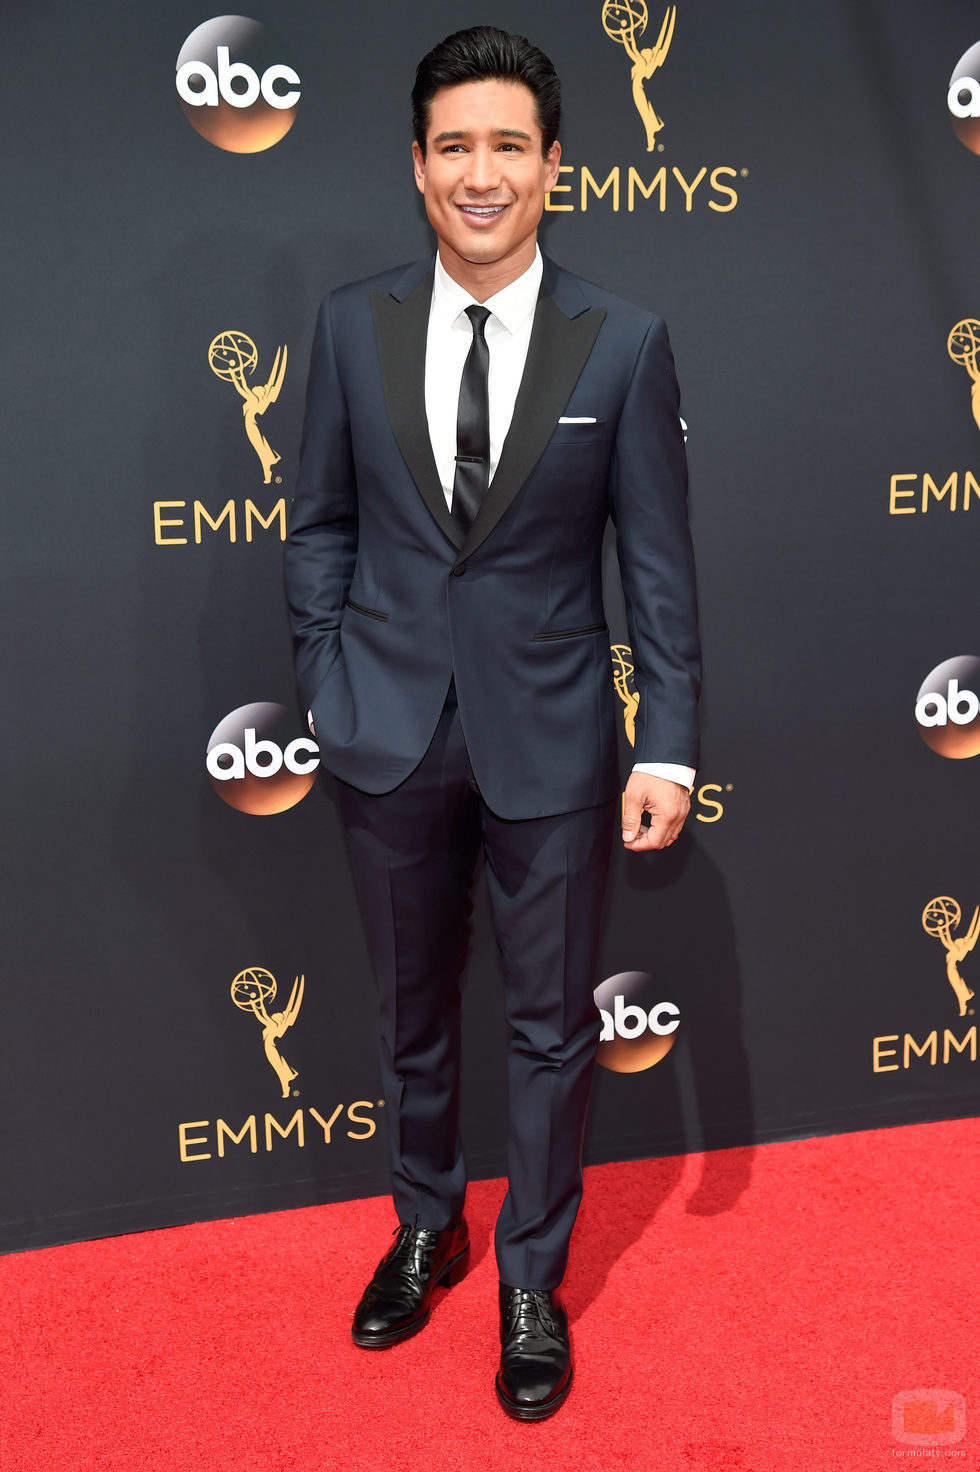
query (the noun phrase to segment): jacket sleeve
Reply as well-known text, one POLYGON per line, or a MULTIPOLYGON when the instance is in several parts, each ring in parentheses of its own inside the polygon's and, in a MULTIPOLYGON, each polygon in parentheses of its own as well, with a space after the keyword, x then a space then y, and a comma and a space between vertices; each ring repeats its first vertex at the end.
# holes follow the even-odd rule
POLYGON ((300 698, 307 708, 341 654, 340 637, 341 618, 356 559, 358 526, 356 486, 348 409, 339 371, 329 294, 320 307, 312 349, 298 476, 284 558, 285 581, 300 698))
POLYGON ((699 757, 697 708, 701 669, 693 554, 687 516, 687 474, 685 449, 679 414, 679 392, 665 322, 654 317, 638 352, 618 427, 610 474, 610 495, 639 702, 636 718, 634 760, 639 763, 664 762, 697 768, 699 757))

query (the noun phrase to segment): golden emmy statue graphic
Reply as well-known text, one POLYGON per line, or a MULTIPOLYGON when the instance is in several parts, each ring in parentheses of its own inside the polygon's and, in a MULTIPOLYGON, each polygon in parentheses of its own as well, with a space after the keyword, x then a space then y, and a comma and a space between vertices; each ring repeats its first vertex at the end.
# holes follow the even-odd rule
POLYGON ((625 707, 623 712, 626 735, 631 746, 635 745, 635 719, 640 697, 632 687, 631 681, 634 671, 631 646, 627 645, 612 645, 611 652, 615 690, 625 707))
POLYGON ((666 59, 674 32, 676 17, 676 4, 667 7, 657 41, 653 47, 639 48, 635 39, 645 31, 649 18, 645 0, 605 0, 602 10, 602 25, 608 37, 623 46, 632 63, 631 79, 633 100, 644 126, 648 151, 654 151, 657 133, 664 125, 645 92, 644 85, 666 59))
POLYGON ((971 401, 973 416, 976 423, 980 428, 980 369, 978 369, 977 359, 980 352, 980 322, 976 319, 963 319, 954 326, 949 335, 947 345, 949 355, 954 362, 966 368, 972 382, 971 401))
POLYGON ((961 919, 961 910, 957 901, 949 896, 937 896, 928 903, 922 914, 922 925, 928 934, 940 940, 946 952, 946 969, 949 982, 959 1003, 959 1017, 966 1016, 967 1004, 975 995, 965 982, 959 972, 958 966, 973 949, 980 937, 980 906, 975 908, 969 928, 964 935, 954 939, 951 932, 959 926, 961 919))
POLYGON ((221 379, 232 383, 243 400, 243 415, 246 434, 263 468, 263 483, 270 484, 272 468, 281 458, 258 428, 257 419, 278 398, 285 374, 288 348, 284 345, 277 349, 270 377, 264 385, 250 386, 246 378, 258 365, 258 352, 254 341, 245 333, 229 330, 217 334, 208 348, 208 361, 213 372, 221 379))
POLYGON ((280 1080, 283 1098, 289 1098, 289 1085, 299 1075, 279 1053, 276 1044, 297 1018, 304 995, 305 975, 295 979, 288 1003, 283 1011, 269 1013, 265 1004, 275 998, 277 990, 276 978, 262 967, 244 968, 231 982, 231 999, 239 1009, 251 1012, 262 1026, 262 1039, 267 1059, 280 1080))

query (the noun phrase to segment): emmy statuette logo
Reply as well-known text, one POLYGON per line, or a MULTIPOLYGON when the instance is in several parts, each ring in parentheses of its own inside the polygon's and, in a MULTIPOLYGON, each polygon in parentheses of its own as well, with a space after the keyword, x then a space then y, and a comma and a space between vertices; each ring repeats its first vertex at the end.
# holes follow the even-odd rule
MULTIPOLYGON (((631 747, 635 746, 635 725, 640 699, 634 683, 634 665, 631 646, 624 644, 610 645, 614 688, 622 704, 625 735, 631 747)), ((692 797, 692 814, 699 823, 714 823, 722 818, 725 810, 722 795, 733 791, 733 784, 704 783, 698 787, 692 797)))
MULTIPOLYGON (((382 1100, 356 1099, 331 1105, 295 1104, 300 1090, 292 1087, 300 1072, 281 1053, 282 1039, 296 1022, 304 1000, 305 974, 295 976, 285 1007, 272 1011, 278 990, 277 979, 267 968, 252 966, 239 970, 230 983, 230 999, 239 1012, 252 1015, 260 1030, 258 1036, 252 1024, 241 1024, 241 1036, 261 1042, 265 1058, 280 1084, 281 1099, 270 1108, 213 1117, 181 1120, 176 1127, 179 1160, 182 1164, 211 1162, 280 1153, 322 1144, 327 1147, 370 1140, 378 1133, 375 1111, 385 1108, 382 1100)), ((264 1066, 260 1075, 271 1084, 264 1066)))
POLYGON ((652 46, 640 48, 636 39, 645 32, 649 18, 646 0, 605 0, 602 10, 602 25, 607 37, 622 45, 631 63, 631 84, 633 101, 644 127, 647 152, 653 152, 657 145, 657 134, 664 126, 645 90, 645 85, 665 61, 673 37, 676 19, 676 5, 667 6, 656 43, 652 46))
POLYGON ((965 369, 971 381, 971 404, 974 421, 980 428, 980 371, 977 364, 977 358, 980 351, 980 320, 967 318, 960 321, 950 331, 947 342, 947 348, 950 358, 965 369))
MULTIPOLYGON (((972 500, 980 503, 980 476, 972 470, 945 469, 937 474, 926 471, 911 471, 892 474, 889 480, 888 513, 893 516, 948 512, 970 512, 972 500)), ((963 318, 954 325, 947 335, 947 352, 953 363, 965 370, 971 384, 971 405, 973 422, 980 427, 980 319, 963 318)))
MULTIPOLYGON (((932 1026, 926 1033, 903 1031, 877 1035, 872 1038, 872 1069, 875 1074, 901 1073, 920 1068, 977 1066, 978 1058, 978 1030, 976 1021, 964 1020, 959 1030, 949 1024, 932 1026)), ((959 1019, 973 1018, 975 1009, 970 1004, 976 994, 960 973, 960 967, 975 948, 980 937, 980 905, 974 908, 969 924, 963 933, 955 934, 961 927, 962 913, 959 902, 950 895, 937 895, 927 902, 921 914, 921 925, 927 936, 940 943, 945 954, 946 978, 955 997, 959 1019)))
POLYGON ((922 925, 927 934, 939 940, 946 953, 946 974, 959 1006, 959 1017, 965 1017, 968 1004, 975 994, 966 984, 958 968, 974 948, 980 935, 980 906, 975 907, 969 927, 963 935, 954 938, 953 931, 959 928, 962 916, 958 902, 950 896, 938 896, 929 901, 922 914, 922 925))
POLYGON ((545 196, 545 212, 582 213, 597 209, 616 215, 620 213, 682 211, 686 214, 728 215, 739 203, 738 181, 749 178, 749 168, 727 163, 714 164, 678 157, 677 162, 660 161, 656 156, 665 152, 661 136, 666 124, 651 96, 674 41, 678 5, 667 4, 653 45, 640 45, 641 38, 652 39, 647 0, 602 0, 598 7, 600 24, 606 37, 624 52, 629 68, 630 99, 642 125, 642 134, 631 120, 632 112, 625 103, 625 87, 619 109, 628 125, 623 134, 628 154, 618 162, 590 160, 572 161, 570 155, 558 167, 559 178, 545 196), (636 153, 641 135, 645 143, 645 154, 636 153))
POLYGON ((626 736, 631 747, 635 745, 635 722, 639 701, 639 695, 633 687, 631 678, 634 673, 631 648, 627 645, 619 644, 610 646, 613 668, 614 687, 623 707, 623 716, 626 736))
POLYGON ((250 385, 247 378, 258 366, 258 351, 254 342, 246 333, 230 329, 216 335, 209 346, 208 361, 212 371, 219 379, 231 383, 243 401, 242 410, 246 436, 262 467, 264 484, 271 484, 272 468, 281 458, 261 432, 256 421, 278 397, 284 380, 287 360, 287 347, 283 345, 277 348, 270 376, 264 384, 250 385))
POLYGON ((231 998, 236 1007, 253 1015, 262 1028, 262 1042, 267 1060, 279 1079, 283 1099, 289 1097, 291 1083, 298 1075, 298 1071, 290 1066, 278 1050, 278 1044, 298 1016, 304 995, 305 979, 303 975, 296 977, 286 1006, 283 1010, 270 1013, 266 1004, 273 1001, 277 992, 276 978, 264 968, 250 967, 242 970, 233 979, 230 990, 231 998))

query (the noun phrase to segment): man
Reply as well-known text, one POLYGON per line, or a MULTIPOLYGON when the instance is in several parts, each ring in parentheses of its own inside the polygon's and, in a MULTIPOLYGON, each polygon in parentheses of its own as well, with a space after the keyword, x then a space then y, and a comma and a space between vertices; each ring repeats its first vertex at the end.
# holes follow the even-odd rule
POLYGON ((310 711, 325 766, 334 774, 380 996, 383 1082, 390 1128, 394 1203, 401 1226, 354 1313, 354 1343, 383 1349, 426 1325, 436 1286, 453 1284, 468 1264, 464 1165, 457 1132, 460 986, 473 867, 482 846, 506 987, 509 1051, 508 1191, 496 1228, 502 1351, 495 1389, 506 1413, 537 1421, 557 1410, 572 1384, 567 1322, 556 1296, 581 1191, 581 1147, 598 1034, 594 968, 617 796, 615 703, 601 590, 601 543, 608 516, 614 517, 637 684, 636 760, 623 803, 623 844, 638 854, 672 844, 684 823, 697 756, 698 645, 677 388, 664 323, 542 260, 535 239, 546 193, 558 180, 560 87, 549 59, 522 38, 482 26, 451 35, 420 62, 413 94, 415 178, 437 238, 438 256, 331 293, 320 310, 312 358, 300 471, 287 550, 287 580, 301 696, 310 711))

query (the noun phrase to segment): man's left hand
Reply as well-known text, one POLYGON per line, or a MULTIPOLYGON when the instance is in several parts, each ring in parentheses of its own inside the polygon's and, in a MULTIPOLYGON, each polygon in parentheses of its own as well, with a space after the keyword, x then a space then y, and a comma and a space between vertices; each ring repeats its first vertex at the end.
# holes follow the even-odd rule
POLYGON ((623 844, 628 851, 639 852, 665 848, 672 844, 680 833, 690 808, 690 795, 685 787, 667 779, 634 770, 628 779, 623 800, 623 844), (641 826, 641 814, 645 811, 650 814, 650 827, 641 826))

